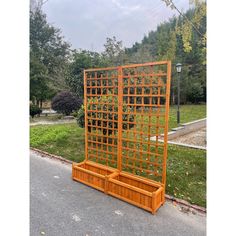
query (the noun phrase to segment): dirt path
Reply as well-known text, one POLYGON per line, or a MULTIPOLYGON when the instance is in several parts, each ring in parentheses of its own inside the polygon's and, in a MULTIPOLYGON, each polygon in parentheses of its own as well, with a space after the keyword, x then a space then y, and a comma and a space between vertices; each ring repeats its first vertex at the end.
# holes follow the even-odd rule
POLYGON ((206 141, 206 127, 196 131, 195 131, 191 133, 184 135, 181 136, 177 138, 170 140, 177 143, 181 143, 191 145, 206 147, 207 142, 206 141))
POLYGON ((31 121, 30 126, 41 125, 52 125, 61 124, 76 123, 76 120, 62 120, 54 121, 40 120, 41 121, 32 122, 31 121))

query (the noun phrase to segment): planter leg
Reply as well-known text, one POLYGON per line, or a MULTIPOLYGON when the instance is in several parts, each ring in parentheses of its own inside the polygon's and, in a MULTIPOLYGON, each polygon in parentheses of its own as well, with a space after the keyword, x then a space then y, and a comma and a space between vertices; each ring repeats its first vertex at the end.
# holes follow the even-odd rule
POLYGON ((108 194, 108 176, 105 176, 105 184, 104 193, 107 194, 108 194))

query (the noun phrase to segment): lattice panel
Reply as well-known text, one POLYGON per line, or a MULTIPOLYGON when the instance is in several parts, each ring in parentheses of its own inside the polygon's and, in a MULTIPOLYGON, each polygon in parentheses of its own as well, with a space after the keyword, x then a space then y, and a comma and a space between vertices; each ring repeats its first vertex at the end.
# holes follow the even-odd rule
POLYGON ((84 75, 85 83, 85 108, 86 142, 86 159, 114 167, 121 171, 131 172, 131 173, 156 180, 165 184, 166 168, 167 143, 170 81, 171 66, 170 62, 164 61, 144 64, 123 66, 111 68, 86 70, 84 75), (160 142, 160 136, 162 133, 164 142, 160 142))
POLYGON ((103 70, 99 69, 96 71, 93 70, 89 71, 85 71, 85 101, 87 110, 85 120, 85 127, 87 127, 86 144, 87 142, 87 159, 96 162, 104 164, 110 166, 117 167, 117 136, 116 134, 118 130, 118 109, 117 105, 118 93, 118 70, 103 70))
POLYGON ((167 97, 167 64, 147 65, 125 67, 122 71, 123 103, 127 105, 130 111, 123 111, 122 115, 128 115, 127 119, 133 122, 122 121, 125 123, 132 124, 133 128, 123 131, 122 136, 122 170, 146 177, 156 180, 163 181, 163 170, 165 163, 164 149, 166 148, 164 143, 159 141, 160 134, 164 134, 167 127, 167 122, 166 109, 169 109, 166 105, 167 97))

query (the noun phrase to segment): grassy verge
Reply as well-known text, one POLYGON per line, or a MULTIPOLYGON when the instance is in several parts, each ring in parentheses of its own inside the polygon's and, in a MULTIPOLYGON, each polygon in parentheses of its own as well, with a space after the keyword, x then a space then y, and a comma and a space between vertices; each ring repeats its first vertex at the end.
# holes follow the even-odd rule
MULTIPOLYGON (((181 123, 185 123, 200 119, 205 118, 206 116, 206 105, 182 105, 184 106, 180 106, 180 117, 181 123)), ((177 108, 176 106, 172 106, 170 107, 169 116, 169 129, 177 127, 177 117, 176 119, 177 108)))
POLYGON ((59 120, 64 116, 60 114, 49 114, 46 116, 45 114, 41 114, 38 118, 38 116, 36 116, 33 118, 30 117, 30 121, 31 123, 35 122, 44 121, 55 121, 59 120))
MULTIPOLYGON (((206 154, 205 150, 197 150, 173 145, 169 145, 168 149, 167 172, 167 186, 166 193, 188 201, 191 203, 202 206, 206 205, 206 154)), ((50 153, 62 156, 70 160, 78 162, 82 161, 84 158, 84 129, 79 128, 76 124, 64 124, 62 125, 43 125, 35 126, 30 128, 30 146, 46 151, 50 153)))
POLYGON ((167 173, 167 183, 166 190, 167 194, 186 200, 191 203, 201 206, 206 207, 206 150, 200 150, 187 148, 175 145, 168 145, 167 173))
POLYGON ((62 156, 70 160, 78 162, 82 161, 84 158, 84 129, 79 128, 76 124, 63 124, 61 125, 41 125, 35 126, 30 128, 30 146, 46 151, 50 153, 62 156))

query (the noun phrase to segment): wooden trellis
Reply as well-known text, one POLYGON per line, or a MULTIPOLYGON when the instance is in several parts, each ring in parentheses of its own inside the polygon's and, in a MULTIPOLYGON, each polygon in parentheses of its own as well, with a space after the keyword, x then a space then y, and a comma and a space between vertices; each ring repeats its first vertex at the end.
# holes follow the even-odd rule
POLYGON ((84 98, 85 120, 85 160, 81 163, 74 163, 72 170, 72 178, 102 191, 116 197, 143 208, 154 213, 165 201, 166 170, 169 103, 171 72, 171 61, 162 61, 149 63, 120 66, 119 67, 90 69, 84 71, 84 98), (163 141, 160 143, 160 135, 162 135, 163 141))

